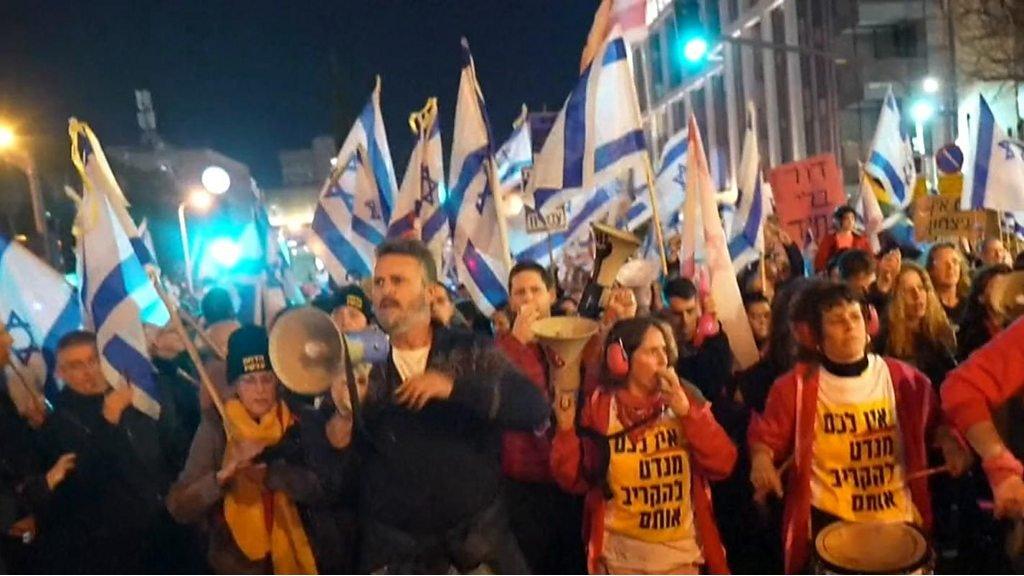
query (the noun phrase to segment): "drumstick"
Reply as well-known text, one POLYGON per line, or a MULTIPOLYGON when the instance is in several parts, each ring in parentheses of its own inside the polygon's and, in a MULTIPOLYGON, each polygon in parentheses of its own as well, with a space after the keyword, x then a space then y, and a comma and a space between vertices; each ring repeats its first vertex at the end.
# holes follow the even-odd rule
POLYGON ((909 482, 910 481, 930 476, 938 473, 949 472, 950 470, 949 465, 945 465, 918 471, 908 475, 905 480, 909 482))

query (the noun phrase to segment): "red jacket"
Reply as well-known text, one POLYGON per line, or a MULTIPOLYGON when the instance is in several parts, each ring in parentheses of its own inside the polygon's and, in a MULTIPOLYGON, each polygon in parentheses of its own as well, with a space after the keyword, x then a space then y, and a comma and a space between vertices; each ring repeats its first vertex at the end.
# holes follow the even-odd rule
MULTIPOLYGON (((693 468, 691 493, 696 531, 709 573, 724 574, 729 572, 725 554, 714 517, 708 480, 722 480, 732 472, 737 456, 736 448, 711 414, 710 404, 687 392, 691 405, 690 413, 680 419, 691 453, 693 468)), ((560 430, 555 434, 551 457, 551 465, 554 476, 562 490, 585 495, 584 537, 588 544, 588 570, 595 574, 603 548, 605 494, 601 480, 607 477, 607 458, 602 458, 599 444, 588 438, 581 439, 575 428, 566 431, 560 430)), ((614 393, 602 388, 591 393, 580 415, 579 427, 602 436, 607 436, 610 420, 611 401, 614 393)))
MULTIPOLYGON (((763 415, 754 414, 748 430, 748 444, 764 444, 773 451, 776 466, 795 452, 795 464, 787 476, 783 517, 783 544, 785 552, 785 569, 787 573, 800 573, 805 569, 811 555, 810 513, 811 509, 811 472, 818 392, 818 368, 805 364, 798 364, 795 368, 778 379, 770 390, 763 415)), ((897 417, 902 435, 907 475, 927 469, 927 443, 940 423, 938 398, 927 378, 908 364, 885 357, 894 387, 897 417)), ((926 531, 930 531, 932 519, 930 496, 927 477, 909 481, 912 500, 921 516, 926 531)))
MULTIPOLYGON (((834 232, 826 235, 822 240, 818 247, 814 262, 814 268, 815 272, 822 272, 826 267, 830 259, 840 252, 836 244, 836 236, 834 232)), ((872 253, 869 241, 865 236, 853 233, 853 242, 849 249, 857 249, 872 253)))
MULTIPOLYGON (((543 429, 531 432, 523 431, 504 431, 502 441, 502 462, 503 472, 506 477, 519 482, 554 483, 549 464, 551 448, 552 425, 543 429)), ((526 376, 549 402, 551 401, 547 383, 547 366, 543 351, 536 343, 525 345, 509 333, 497 338, 498 346, 515 366, 526 376)))
POLYGON ((988 344, 977 350, 955 370, 949 373, 941 388, 942 408, 957 430, 964 434, 975 424, 992 419, 991 409, 1002 405, 1024 388, 1024 317, 995 336, 988 344))

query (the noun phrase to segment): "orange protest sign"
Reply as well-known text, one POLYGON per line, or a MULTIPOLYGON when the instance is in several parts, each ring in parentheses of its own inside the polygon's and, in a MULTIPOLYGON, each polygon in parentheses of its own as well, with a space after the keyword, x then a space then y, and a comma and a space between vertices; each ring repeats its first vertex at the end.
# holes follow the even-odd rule
POLYGON ((998 234, 998 223, 993 212, 980 210, 972 211, 961 211, 959 207, 959 197, 939 195, 935 196, 927 196, 914 201, 913 218, 915 230, 915 239, 919 242, 932 242, 965 238, 972 244, 978 242, 988 234, 998 234))
POLYGON ((834 154, 822 154, 803 160, 781 165, 770 170, 768 175, 775 201, 775 211, 779 218, 780 224, 790 237, 800 243, 806 236, 808 228, 818 242, 830 231, 832 214, 835 208, 846 201, 839 167, 834 154))

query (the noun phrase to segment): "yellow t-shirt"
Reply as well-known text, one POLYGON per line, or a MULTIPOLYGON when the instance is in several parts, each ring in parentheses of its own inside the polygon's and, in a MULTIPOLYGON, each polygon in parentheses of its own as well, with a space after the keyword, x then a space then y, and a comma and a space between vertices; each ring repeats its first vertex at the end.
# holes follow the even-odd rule
POLYGON ((840 377, 820 369, 813 451, 811 486, 813 506, 847 521, 860 522, 914 522, 917 517, 905 479, 904 453, 896 410, 895 395, 891 376, 883 358, 870 354, 868 366, 860 376, 840 377))
MULTIPOLYGON (((660 418, 649 424, 635 441, 626 435, 620 435, 609 440, 610 456, 607 477, 613 496, 605 506, 605 554, 612 556, 618 566, 627 566, 637 562, 637 569, 654 559, 670 565, 699 564, 704 560, 696 540, 691 494, 691 468, 685 437, 679 419, 670 411, 666 411, 660 418)), ((616 400, 612 399, 609 436, 622 431, 623 427, 616 416, 616 400)))

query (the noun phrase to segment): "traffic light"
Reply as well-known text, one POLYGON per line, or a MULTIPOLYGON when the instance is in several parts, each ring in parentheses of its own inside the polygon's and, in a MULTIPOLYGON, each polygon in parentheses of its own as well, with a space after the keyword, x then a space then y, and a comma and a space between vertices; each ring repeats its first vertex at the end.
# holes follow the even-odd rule
POLYGON ((708 55, 710 40, 700 17, 700 7, 697 0, 676 0, 674 6, 676 34, 676 40, 674 50, 679 61, 683 66, 695 67, 703 64, 708 55))

